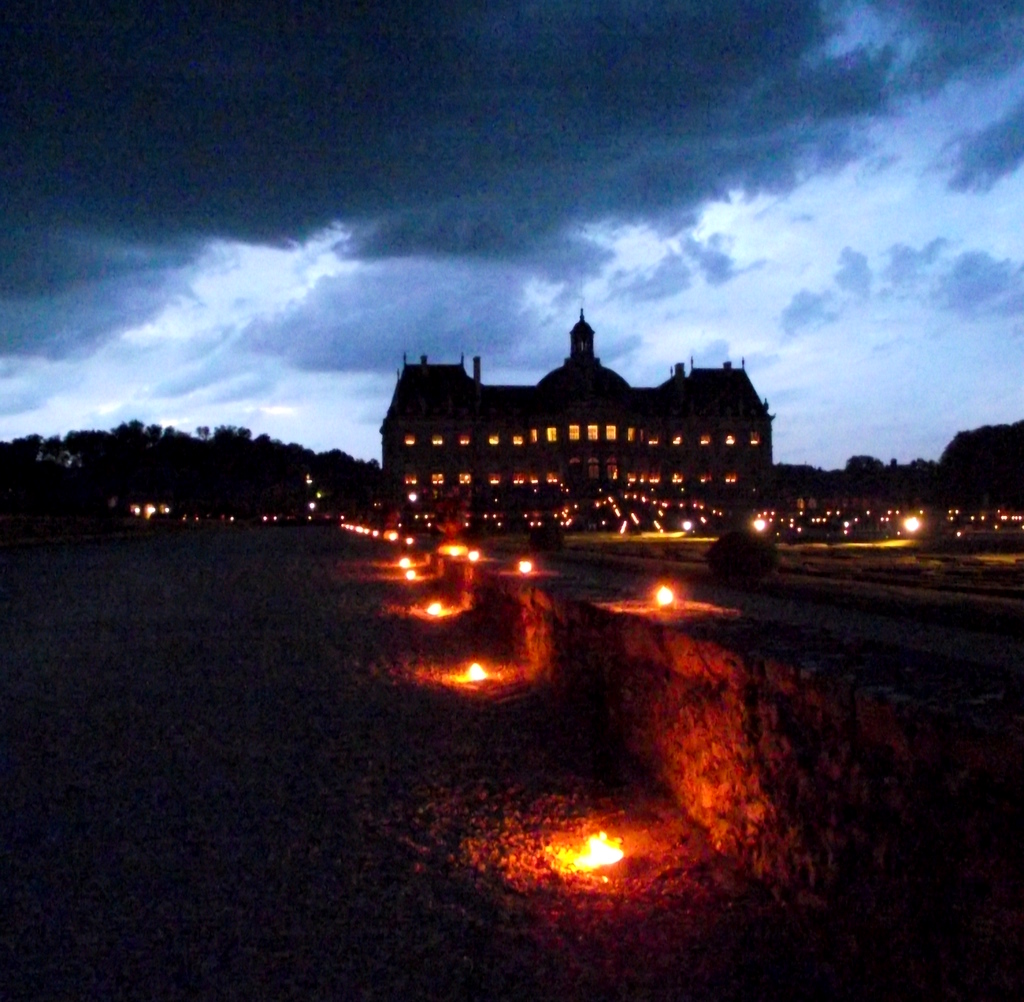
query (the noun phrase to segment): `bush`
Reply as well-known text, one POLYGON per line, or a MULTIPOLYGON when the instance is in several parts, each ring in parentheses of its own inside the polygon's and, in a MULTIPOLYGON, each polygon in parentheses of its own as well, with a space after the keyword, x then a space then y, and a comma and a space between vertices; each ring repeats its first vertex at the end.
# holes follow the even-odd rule
POLYGON ((751 582, 759 580, 769 574, 777 565, 777 552, 774 542, 764 537, 748 531, 734 531, 723 534, 711 547, 706 556, 708 565, 715 578, 729 582, 751 582))

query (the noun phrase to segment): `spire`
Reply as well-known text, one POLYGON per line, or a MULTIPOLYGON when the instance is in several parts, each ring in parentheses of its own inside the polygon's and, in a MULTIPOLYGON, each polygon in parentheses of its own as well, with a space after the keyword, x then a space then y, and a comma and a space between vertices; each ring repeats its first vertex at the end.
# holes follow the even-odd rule
POLYGON ((570 332, 570 338, 571 358, 592 360, 594 356, 594 348, 593 343, 594 331, 585 320, 582 307, 580 313, 580 319, 570 332))

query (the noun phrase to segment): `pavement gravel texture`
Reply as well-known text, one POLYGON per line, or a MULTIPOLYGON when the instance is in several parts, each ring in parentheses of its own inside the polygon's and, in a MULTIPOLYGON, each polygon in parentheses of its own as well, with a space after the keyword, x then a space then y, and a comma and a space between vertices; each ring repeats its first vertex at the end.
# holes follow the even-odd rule
POLYGON ((543 692, 515 682, 516 667, 468 613, 433 622, 416 613, 431 596, 430 580, 408 585, 394 568, 395 551, 334 529, 264 530, 238 528, 0 550, 0 1000, 25 999, 836 999, 862 997, 851 972, 837 975, 800 919, 708 850, 701 836, 638 777, 612 789, 600 786, 589 773, 590 755, 566 729, 543 692), (565 850, 599 828, 622 840, 627 859, 607 872, 583 873, 564 866, 565 850), (448 684, 473 659, 497 670, 494 689, 448 684))

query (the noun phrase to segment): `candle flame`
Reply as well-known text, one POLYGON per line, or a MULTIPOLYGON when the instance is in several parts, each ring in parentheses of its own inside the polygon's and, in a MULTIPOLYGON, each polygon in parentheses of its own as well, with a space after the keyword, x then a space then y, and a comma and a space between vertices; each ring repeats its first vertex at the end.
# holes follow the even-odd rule
POLYGON ((403 557, 399 562, 399 566, 403 569, 407 569, 411 567, 411 560, 407 557, 403 557))
POLYGON ((431 616, 437 617, 441 615, 443 610, 440 602, 435 601, 429 604, 426 609, 426 612, 431 616))
POLYGON ((674 602, 674 595, 671 589, 666 586, 662 586, 658 590, 655 597, 658 607, 666 607, 670 605, 674 602))
POLYGON ((479 663, 474 662, 469 667, 465 676, 466 681, 473 682, 483 681, 487 679, 487 674, 479 663))
POLYGON ((467 555, 467 559, 471 562, 477 562, 480 558, 480 554, 478 550, 470 550, 467 555))
POLYGON ((524 559, 519 561, 518 566, 519 572, 525 575, 530 574, 533 569, 533 563, 529 560, 524 559))
POLYGON ((405 576, 407 580, 412 581, 416 579, 416 574, 415 570, 410 569, 405 572, 405 576))

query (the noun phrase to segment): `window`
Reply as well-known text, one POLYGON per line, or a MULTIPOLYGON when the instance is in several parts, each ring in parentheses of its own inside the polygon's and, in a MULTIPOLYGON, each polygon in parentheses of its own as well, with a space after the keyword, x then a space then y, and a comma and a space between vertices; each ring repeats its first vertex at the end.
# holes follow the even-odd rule
POLYGON ((710 482, 712 478, 710 473, 704 473, 700 475, 700 480, 701 484, 710 482))
POLYGON ((733 484, 737 482, 737 473, 727 473, 724 478, 725 482, 728 484, 733 484))
POLYGON ((711 436, 707 434, 700 435, 700 446, 709 446, 711 443, 711 436))
POLYGON ((529 480, 531 484, 535 485, 539 483, 539 479, 537 475, 532 472, 529 476, 529 480))
POLYGON ((677 484, 683 482, 683 475, 678 472, 673 473, 671 478, 672 482, 677 484))
POLYGON ((553 443, 557 442, 557 427, 546 427, 546 439, 548 443, 553 443))
POLYGON ((617 427, 614 425, 606 425, 606 440, 611 441, 616 440, 617 436, 617 427))
POLYGON ((443 446, 443 436, 435 433, 432 437, 432 446, 443 446))
POLYGON ((681 434, 678 434, 672 437, 672 446, 678 446, 682 445, 683 440, 681 434))
POLYGON ((756 446, 760 444, 761 440, 760 434, 754 430, 750 434, 750 446, 756 446))
POLYGON ((609 480, 618 480, 618 468, 615 460, 609 460, 606 465, 606 475, 609 480))
POLYGON ((635 427, 628 427, 627 432, 627 441, 632 443, 635 439, 635 435, 636 431, 635 427))
POLYGON ((535 427, 530 430, 530 440, 531 444, 536 444, 538 440, 538 431, 535 427))
POLYGON ((431 481, 433 485, 443 485, 444 481, 444 474, 439 472, 431 473, 431 481))
POLYGON ((407 446, 414 446, 416 443, 416 438, 414 434, 408 433, 404 437, 404 444, 407 446))
POLYGON ((404 479, 405 484, 410 486, 414 486, 418 483, 418 479, 416 473, 406 473, 404 479))
POLYGON ((580 438, 580 426, 577 424, 570 424, 568 427, 568 437, 570 441, 578 441, 580 438))
POLYGON ((498 446, 500 443, 500 436, 496 433, 491 433, 488 438, 488 442, 490 446, 498 446))
POLYGON ((637 473, 627 473, 627 484, 635 484, 637 480, 637 473))
POLYGON ((491 473, 488 478, 489 483, 492 485, 496 485, 500 484, 501 478, 500 474, 496 473, 491 473))
POLYGON ((595 458, 588 461, 588 479, 598 479, 600 476, 600 465, 597 459, 595 458))
POLYGON ((546 476, 546 482, 549 484, 557 484, 559 481, 558 473, 554 472, 548 472, 546 476))
POLYGON ((467 472, 459 473, 459 484, 470 484, 472 480, 471 474, 467 472))
POLYGON ((463 433, 459 435, 459 446, 466 446, 470 445, 471 441, 471 436, 467 433, 463 433))
POLYGON ((725 439, 725 443, 727 446, 731 446, 735 445, 735 436, 731 433, 726 435, 725 439))
POLYGON ((660 483, 661 475, 659 471, 652 471, 649 475, 648 481, 652 484, 656 484, 660 483))
POLYGON ((525 474, 520 472, 521 473, 513 473, 513 484, 517 485, 521 485, 525 484, 526 480, 525 474))
POLYGON ((512 440, 513 446, 522 446, 524 443, 524 439, 522 435, 513 435, 512 440))
POLYGON ((599 437, 599 428, 597 424, 587 425, 587 437, 588 441, 597 441, 599 437))
POLYGON ((660 442, 660 438, 656 435, 651 435, 648 440, 648 446, 658 446, 660 442))

